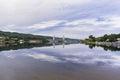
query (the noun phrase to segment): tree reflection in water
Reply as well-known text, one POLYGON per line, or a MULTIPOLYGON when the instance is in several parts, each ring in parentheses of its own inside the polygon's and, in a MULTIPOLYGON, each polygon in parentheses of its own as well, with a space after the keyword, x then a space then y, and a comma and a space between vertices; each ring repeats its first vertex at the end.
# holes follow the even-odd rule
POLYGON ((92 49, 96 47, 101 47, 106 51, 110 50, 111 51, 120 51, 120 45, 112 46, 102 45, 90 44, 86 44, 84 45, 88 45, 90 49, 92 49))

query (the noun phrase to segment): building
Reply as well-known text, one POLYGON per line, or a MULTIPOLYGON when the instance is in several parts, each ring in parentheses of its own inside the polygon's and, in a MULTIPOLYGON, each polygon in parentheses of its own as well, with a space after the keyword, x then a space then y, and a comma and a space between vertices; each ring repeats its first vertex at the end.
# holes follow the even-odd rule
POLYGON ((118 42, 119 44, 120 42, 120 38, 117 38, 118 42))
POLYGON ((19 42, 20 44, 24 44, 22 43, 26 42, 22 39, 20 39, 19 42))
POLYGON ((5 37, 0 37, 0 45, 4 44, 5 41, 5 37))
POLYGON ((29 40, 29 43, 37 44, 38 43, 42 43, 44 41, 40 40, 29 40))
POLYGON ((5 37, 0 37, 0 43, 3 43, 5 41, 5 37))

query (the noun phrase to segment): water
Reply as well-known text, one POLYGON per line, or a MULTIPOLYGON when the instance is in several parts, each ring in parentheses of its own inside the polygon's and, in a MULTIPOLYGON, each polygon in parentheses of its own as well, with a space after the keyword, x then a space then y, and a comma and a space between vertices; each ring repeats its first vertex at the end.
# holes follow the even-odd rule
POLYGON ((48 45, 42 46, 44 45, 39 46, 33 45, 35 46, 24 46, 16 45, 19 47, 12 46, 4 47, 0 48, 1 52, 0 53, 0 80, 120 80, 120 75, 119 77, 120 71, 120 51, 115 49, 115 51, 108 48, 107 50, 102 48, 103 47, 96 47, 91 49, 91 47, 83 44, 72 44, 70 45, 63 45, 65 46, 61 45, 54 46, 48 45))

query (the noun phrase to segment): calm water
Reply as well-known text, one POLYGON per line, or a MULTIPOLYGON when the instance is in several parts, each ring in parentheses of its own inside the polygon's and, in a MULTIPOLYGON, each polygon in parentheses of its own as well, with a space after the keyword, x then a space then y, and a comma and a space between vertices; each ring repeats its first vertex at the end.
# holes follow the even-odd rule
POLYGON ((20 49, 12 50, 3 48, 0 53, 0 80, 120 80, 120 51, 113 51, 109 50, 105 51, 102 47, 96 47, 92 49, 90 49, 87 45, 79 44, 72 44, 70 45, 65 45, 65 47, 64 49, 62 45, 55 46, 55 48, 53 48, 53 46, 36 47, 27 49, 20 49))

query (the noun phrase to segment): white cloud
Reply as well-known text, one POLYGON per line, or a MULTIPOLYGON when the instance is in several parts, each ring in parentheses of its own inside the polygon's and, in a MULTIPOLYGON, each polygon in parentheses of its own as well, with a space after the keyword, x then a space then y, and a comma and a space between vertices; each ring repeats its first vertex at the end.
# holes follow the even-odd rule
POLYGON ((82 19, 70 22, 69 22, 64 25, 69 25, 67 26, 72 25, 84 25, 82 24, 87 25, 91 25, 96 26, 109 24, 107 22, 109 21, 97 21, 97 18, 89 18, 87 19, 82 19))
POLYGON ((27 33, 32 32, 36 32, 32 34, 48 35, 52 34, 51 35, 55 34, 57 36, 61 37, 61 35, 65 34, 67 38, 68 37, 78 38, 78 36, 83 37, 81 38, 85 37, 84 38, 88 36, 87 34, 87 36, 83 35, 86 31, 87 33, 92 32, 99 32, 100 30, 103 31, 111 31, 120 29, 120 25, 119 20, 120 22, 120 16, 106 16, 101 18, 103 18, 103 20, 101 21, 99 21, 98 18, 94 18, 82 19, 70 21, 66 20, 53 20, 45 21, 38 23, 28 26, 18 26, 14 24, 6 25, 5 27, 1 28, 2 30, 7 31, 13 31, 11 32, 15 31, 18 32, 22 30, 24 32, 25 32, 24 29, 27 29, 26 33, 27 31, 27 33), (52 30, 52 29, 48 31, 47 29, 49 28, 53 28, 52 27, 56 28, 52 30), (36 31, 38 30, 44 30, 42 31, 36 31))
POLYGON ((75 32, 79 32, 77 31, 84 32, 90 32, 95 30, 92 28, 88 28, 88 26, 77 26, 75 27, 66 27, 62 28, 62 30, 66 31, 75 32))
POLYGON ((18 29, 15 24, 8 24, 10 25, 1 26, 0 30, 7 31, 14 32, 18 29))
POLYGON ((100 34, 103 35, 105 33, 106 34, 108 32, 120 29, 120 24, 119 22, 120 16, 108 16, 110 17, 102 16, 104 17, 100 17, 104 19, 102 20, 97 19, 99 18, 94 18, 82 19, 70 21, 64 21, 66 22, 62 23, 62 26, 57 29, 57 26, 56 29, 51 31, 52 30, 48 31, 46 29, 46 31, 39 33, 39 32, 36 34, 41 34, 46 35, 53 34, 61 36, 63 34, 64 34, 69 37, 79 38, 77 37, 80 36, 82 38, 84 38, 88 36, 89 35, 91 34, 89 33, 94 33, 94 35, 98 35, 100 36, 100 34), (99 34, 98 33, 99 31, 103 31, 104 33, 102 33, 102 32, 99 34), (95 34, 96 32, 97 34, 95 34))
POLYGON ((74 29, 80 31, 92 31, 99 30, 97 31, 102 30, 111 30, 120 29, 120 21, 119 23, 120 19, 120 16, 105 16, 104 18, 103 16, 104 20, 102 21, 97 20, 97 18, 93 18, 89 19, 91 18, 87 19, 83 19, 77 20, 70 22, 69 22, 64 25, 69 26, 80 26, 78 27, 72 27, 73 29, 74 31, 74 29))
POLYGON ((0 0, 0 30, 8 31, 12 31, 19 32, 36 34, 49 35, 49 34, 54 35, 54 34, 59 35, 65 34, 67 37, 82 38, 87 36, 92 33, 93 33, 96 35, 97 35, 99 31, 105 31, 98 34, 103 35, 103 33, 107 33, 118 32, 118 31, 120 28, 120 22, 119 24, 120 18, 119 2, 118 0, 115 2, 112 0, 100 0, 102 1, 96 0, 52 0, 0 0), (56 26, 62 26, 60 27, 56 27, 56 29, 48 31, 47 28, 52 28, 56 26), (106 20, 100 21, 97 20, 98 17, 102 17, 106 20), (39 30, 37 29, 42 30, 44 29, 44 33, 43 31, 36 32, 39 30), (109 4, 110 1, 113 4, 109 4), (105 16, 108 15, 110 16, 105 16), (64 25, 59 25, 62 24, 64 25))
MULTIPOLYGON (((120 19, 120 16, 119 16, 109 15, 111 16, 107 16, 103 17, 107 20, 103 22, 106 24, 103 24, 107 26, 103 27, 99 27, 98 31, 99 29, 103 30, 107 30, 105 31, 109 30, 113 31, 111 30, 116 30, 120 29, 120 21, 119 23, 120 19)), ((100 24, 100 26, 101 26, 101 25, 100 24)))
POLYGON ((54 21, 42 22, 38 24, 35 24, 31 26, 26 27, 29 29, 36 29, 34 30, 42 29, 51 28, 52 27, 59 26, 59 24, 65 22, 65 21, 56 20, 52 20, 54 21))
POLYGON ((92 1, 90 0, 63 0, 58 1, 56 0, 0 0, 0 21, 4 24, 14 24, 12 23, 17 24, 28 24, 33 23, 37 21, 48 20, 52 19, 59 15, 61 15, 65 13, 66 13, 65 8, 70 6, 73 5, 79 4, 83 4, 87 2, 92 1))

